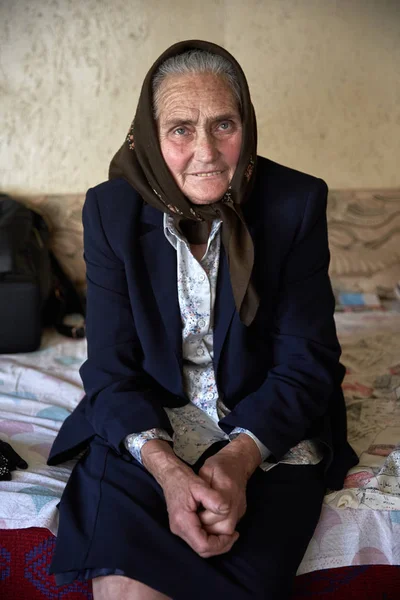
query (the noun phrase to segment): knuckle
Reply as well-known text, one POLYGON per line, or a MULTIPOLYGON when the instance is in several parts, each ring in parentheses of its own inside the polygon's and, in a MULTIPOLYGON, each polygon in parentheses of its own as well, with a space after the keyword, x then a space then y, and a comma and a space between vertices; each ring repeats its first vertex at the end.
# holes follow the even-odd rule
POLYGON ((170 531, 175 535, 179 534, 178 533, 178 529, 174 521, 170 521, 170 531))
POLYGON ((199 555, 203 555, 208 553, 210 549, 208 548, 207 544, 201 542, 195 544, 195 550, 199 555))
POLYGON ((227 538, 225 542, 224 547, 226 550, 227 552, 230 548, 231 549, 235 542, 235 540, 232 535, 231 533, 227 538))
POLYGON ((179 516, 175 516, 170 519, 170 528, 171 532, 177 535, 182 531, 182 520, 179 516))
POLYGON ((223 522, 218 524, 214 527, 215 532, 219 534, 220 535, 230 535, 234 532, 235 526, 235 522, 230 520, 227 520, 223 522))
POLYGON ((207 489, 207 484, 201 479, 198 481, 194 482, 192 488, 191 488, 194 493, 198 493, 204 491, 202 490, 207 489))
POLYGON ((227 524, 227 525, 224 532, 225 534, 230 536, 234 534, 236 523, 231 522, 233 523, 227 524))

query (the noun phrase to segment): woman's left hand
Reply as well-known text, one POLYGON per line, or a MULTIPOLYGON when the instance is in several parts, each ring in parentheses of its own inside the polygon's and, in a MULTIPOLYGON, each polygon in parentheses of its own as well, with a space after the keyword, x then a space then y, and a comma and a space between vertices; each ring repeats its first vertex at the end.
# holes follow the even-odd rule
POLYGON ((204 510, 199 512, 200 521, 209 534, 223 534, 232 535, 239 521, 244 515, 246 511, 246 488, 248 480, 261 461, 260 452, 251 438, 245 434, 240 434, 238 437, 205 462, 198 475, 214 489, 220 492, 229 507, 229 511, 225 513, 215 513, 210 510, 204 510))

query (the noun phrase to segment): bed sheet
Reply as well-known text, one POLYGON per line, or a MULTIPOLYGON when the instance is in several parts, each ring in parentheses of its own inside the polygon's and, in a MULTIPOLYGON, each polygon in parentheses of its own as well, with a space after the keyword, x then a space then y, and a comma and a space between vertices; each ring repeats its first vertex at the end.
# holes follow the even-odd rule
POLYGON ((78 369, 86 358, 86 341, 69 339, 51 330, 46 330, 43 336, 40 349, 33 353, 0 355, 0 438, 9 443, 28 462, 28 470, 13 471, 11 482, 0 481, 0 528, 7 529, 34 527, 45 527, 55 534, 58 526, 58 512, 56 508, 75 460, 56 467, 47 467, 46 462, 53 441, 63 421, 70 413, 84 395, 78 369))
POLYGON ((326 495, 319 523, 298 571, 299 575, 315 570, 355 565, 377 564, 400 565, 400 321, 399 304, 396 310, 353 313, 339 313, 335 315, 338 333, 342 348, 342 361, 346 368, 346 374, 343 385, 348 417, 348 437, 360 459, 360 464, 348 471, 343 490, 326 495))
MULTIPOLYGON (((400 564, 400 313, 395 311, 360 313, 340 313, 335 316, 343 352, 342 360, 348 370, 343 385, 348 411, 350 441, 360 457, 360 464, 349 472, 343 490, 327 494, 320 521, 298 572, 302 574, 315 570, 342 566, 368 564, 400 564)), ((40 350, 31 354, 0 355, 0 438, 9 442, 28 463, 28 470, 13 472, 12 482, 0 482, 0 529, 44 527, 56 535, 58 523, 57 505, 75 460, 56 467, 47 467, 46 460, 53 440, 62 422, 82 397, 83 392, 78 370, 86 356, 85 340, 70 340, 50 330, 45 332, 40 350)), ((293 511, 297 507, 294 498, 293 511)))
POLYGON ((337 314, 336 321, 343 352, 342 361, 346 368, 346 375, 343 385, 348 417, 348 433, 350 441, 360 459, 359 465, 349 471, 343 490, 327 496, 326 501, 329 505, 344 508, 350 508, 390 510, 400 510, 400 313, 394 312, 357 313, 337 314))

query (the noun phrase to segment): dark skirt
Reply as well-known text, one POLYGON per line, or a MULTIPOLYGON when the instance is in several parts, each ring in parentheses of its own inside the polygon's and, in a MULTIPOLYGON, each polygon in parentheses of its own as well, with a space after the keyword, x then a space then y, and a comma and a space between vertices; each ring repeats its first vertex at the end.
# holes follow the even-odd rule
MULTIPOLYGON (((144 467, 127 453, 120 457, 99 438, 95 438, 85 456, 80 459, 70 477, 59 506, 60 522, 55 552, 50 571, 55 574, 58 586, 76 579, 88 579, 107 574, 120 574, 139 581, 177 600, 220 600, 225 597, 234 600, 250 599, 283 600, 290 597, 294 577, 311 538, 319 517, 325 489, 322 464, 311 466, 278 465, 266 473, 258 468, 249 481, 247 489, 247 512, 236 528, 241 536, 228 553, 206 559, 200 557, 182 540, 170 532, 166 507, 162 489, 144 467)), ((192 468, 197 472, 207 457, 220 449, 220 443, 210 448, 192 468)))

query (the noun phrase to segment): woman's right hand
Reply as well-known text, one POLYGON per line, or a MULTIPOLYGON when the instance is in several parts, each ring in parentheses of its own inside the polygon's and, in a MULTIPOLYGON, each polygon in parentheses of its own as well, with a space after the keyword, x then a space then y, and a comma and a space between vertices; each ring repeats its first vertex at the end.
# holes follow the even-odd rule
POLYGON ((163 489, 168 511, 171 532, 180 537, 201 557, 206 558, 228 552, 240 535, 235 531, 232 535, 207 533, 199 518, 199 512, 204 509, 210 511, 223 518, 224 513, 229 511, 229 506, 224 506, 225 502, 221 494, 193 472, 193 470, 177 457, 168 443, 161 440, 151 440, 142 447, 142 460, 144 465, 155 478, 163 489))

